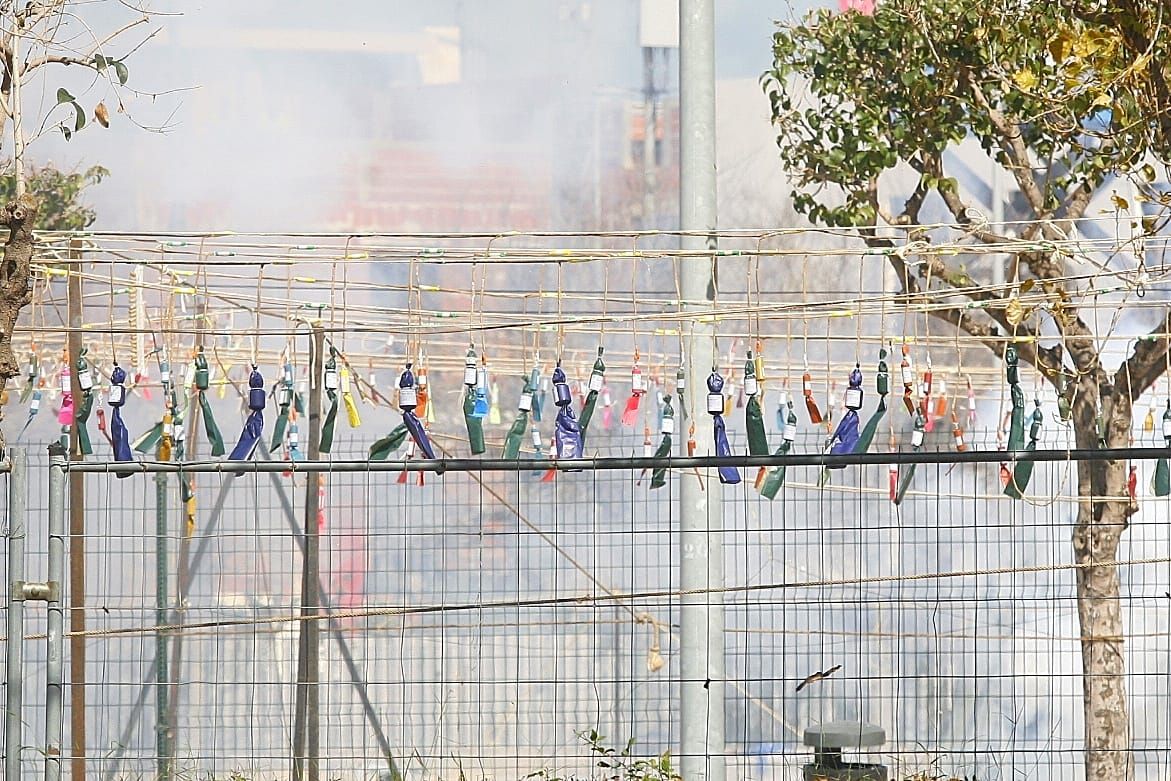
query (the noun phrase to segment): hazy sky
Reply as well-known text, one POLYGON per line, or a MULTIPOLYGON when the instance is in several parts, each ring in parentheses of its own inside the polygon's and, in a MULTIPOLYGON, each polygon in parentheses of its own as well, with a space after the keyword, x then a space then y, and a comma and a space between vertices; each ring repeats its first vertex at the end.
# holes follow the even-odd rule
MULTIPOLYGON (((68 143, 51 135, 39 141, 33 153, 64 166, 101 162, 113 175, 91 194, 103 228, 309 229, 326 227, 338 193, 351 191, 356 167, 376 158, 388 141, 422 141, 452 165, 471 166, 499 163, 540 168, 564 153, 571 134, 579 144, 593 130, 584 126, 598 94, 637 94, 642 78, 637 0, 353 0, 330 4, 330 16, 323 18, 321 4, 295 0, 206 0, 194 3, 169 0, 154 7, 180 14, 162 19, 165 31, 128 60, 131 86, 150 92, 193 86, 191 91, 157 98, 122 96, 133 117, 145 125, 174 123, 167 133, 141 131, 115 112, 110 130, 90 126, 68 143), (421 87, 419 57, 392 49, 431 28, 460 27, 460 85, 421 87)), ((755 79, 768 66, 772 21, 806 9, 809 0, 716 0, 718 78, 755 79)), ((101 13, 118 13, 119 5, 80 7, 100 30, 101 13)), ((117 101, 95 89, 82 97, 83 104, 117 101)), ((57 77, 82 90, 86 83, 72 73, 57 77)), ((55 82, 45 84, 46 95, 54 94, 55 82)))

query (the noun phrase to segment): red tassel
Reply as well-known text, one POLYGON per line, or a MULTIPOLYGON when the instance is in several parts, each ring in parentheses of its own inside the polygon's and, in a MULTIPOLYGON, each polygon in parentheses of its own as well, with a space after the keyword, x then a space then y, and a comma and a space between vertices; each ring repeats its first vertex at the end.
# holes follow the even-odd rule
POLYGON ((319 504, 317 512, 317 523, 319 533, 324 532, 326 523, 324 507, 325 499, 325 491, 323 487, 318 490, 319 504))
POLYGON ((921 412, 925 419, 925 431, 930 433, 933 429, 933 423, 931 413, 932 406, 931 401, 931 397, 933 389, 933 373, 930 361, 930 357, 928 356, 927 370, 924 373, 924 380, 922 384, 922 389, 921 412))
POLYGON ((1137 502, 1137 467, 1131 466, 1129 471, 1128 482, 1128 491, 1131 502, 1137 502))
POLYGON ((396 480, 396 484, 407 484, 407 470, 401 471, 396 480))
POLYGON ((821 413, 817 406, 816 402, 812 396, 807 394, 805 398, 806 405, 811 424, 820 424, 824 421, 821 413))
POLYGON ((549 468, 544 474, 541 479, 541 482, 545 483, 552 482, 556 475, 556 468, 549 468))
POLYGON ((767 468, 761 467, 758 471, 754 484, 754 488, 758 491, 762 488, 767 476, 767 468))
POLYGON ((943 418, 947 415, 949 404, 946 393, 947 389, 945 381, 941 380, 941 386, 938 393, 935 396, 935 406, 934 413, 937 418, 943 418))
POLYGON ((623 425, 629 427, 634 427, 637 422, 642 393, 633 393, 627 402, 621 420, 623 425))
POLYGON ((417 486, 425 486, 425 481, 424 472, 420 471, 417 474, 417 486))
POLYGON ((1012 479, 1012 475, 1005 462, 1001 462, 999 470, 1000 478, 1003 486, 1007 487, 1012 479))
POLYGON ((136 388, 141 385, 141 392, 144 399, 148 401, 152 400, 152 394, 149 385, 143 384, 148 378, 140 372, 135 373, 133 383, 136 388))
POLYGON ((809 417, 812 424, 822 424, 823 418, 814 398, 811 383, 811 376, 807 371, 803 376, 803 392, 809 417))
POLYGON ((891 502, 896 502, 899 475, 897 465, 892 464, 889 469, 889 497, 891 502))

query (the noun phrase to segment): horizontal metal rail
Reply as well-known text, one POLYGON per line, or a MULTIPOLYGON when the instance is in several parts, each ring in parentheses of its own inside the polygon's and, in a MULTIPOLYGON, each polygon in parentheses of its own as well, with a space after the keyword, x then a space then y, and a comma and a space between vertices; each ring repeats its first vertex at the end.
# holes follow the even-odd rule
POLYGON ((440 474, 447 472, 515 472, 551 469, 561 472, 653 469, 663 467, 674 469, 700 469, 734 466, 746 468, 784 466, 788 467, 815 466, 833 469, 859 465, 952 464, 1082 461, 1135 461, 1171 458, 1171 448, 1109 448, 1105 449, 1078 449, 999 451, 904 451, 837 455, 819 454, 713 457, 607 457, 555 460, 551 459, 449 458, 397 461, 329 460, 288 462, 284 461, 99 462, 93 461, 72 462, 66 467, 70 471, 93 473, 198 473, 253 474, 279 472, 307 473, 320 472, 426 472, 440 474))

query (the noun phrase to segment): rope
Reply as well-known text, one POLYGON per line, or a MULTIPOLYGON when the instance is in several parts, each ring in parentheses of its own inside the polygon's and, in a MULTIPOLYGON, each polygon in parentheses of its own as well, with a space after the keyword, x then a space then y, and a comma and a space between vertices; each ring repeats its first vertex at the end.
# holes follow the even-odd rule
MULTIPOLYGON (((928 580, 1096 569, 1101 568, 1163 564, 1171 563, 1171 556, 1142 558, 1110 562, 1094 562, 960 570, 853 578, 834 578, 805 581, 739 585, 709 588, 660 590, 620 593, 603 588, 606 594, 584 593, 573 596, 465 603, 450 605, 396 606, 358 610, 326 612, 311 616, 295 614, 262 618, 147 625, 142 626, 65 632, 65 637, 116 637, 169 632, 297 623, 301 622, 384 616, 411 616, 495 609, 563 606, 588 606, 600 603, 633 602, 654 599, 675 599, 690 596, 704 596, 841 586, 912 582, 928 580)), ((24 639, 45 639, 45 634, 29 635, 24 639)))

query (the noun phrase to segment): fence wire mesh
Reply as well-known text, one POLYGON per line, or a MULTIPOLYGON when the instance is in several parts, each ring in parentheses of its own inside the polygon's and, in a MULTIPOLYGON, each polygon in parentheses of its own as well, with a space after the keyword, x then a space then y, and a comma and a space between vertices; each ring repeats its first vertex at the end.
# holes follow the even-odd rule
MULTIPOLYGON (((676 471, 662 490, 649 491, 646 476, 625 469, 562 474, 547 483, 534 471, 428 474, 326 472, 320 528, 322 597, 332 617, 320 625, 322 778, 517 779, 545 767, 560 777, 600 772, 578 732, 595 730, 620 748, 633 739, 636 755, 675 751, 679 741, 679 484, 698 475, 676 471)), ((725 694, 729 778, 797 779, 811 752, 801 741, 804 728, 832 719, 862 720, 885 727, 886 744, 864 755, 888 765, 894 777, 1079 779, 1084 756, 1080 643, 1071 536, 1076 509, 1074 464, 1037 464, 1029 501, 1004 499, 995 465, 921 464, 910 497, 898 508, 887 498, 887 466, 847 466, 819 489, 820 467, 790 467, 786 487, 772 503, 753 492, 751 470, 742 486, 720 486, 712 469, 700 475, 722 504, 725 581, 704 598, 725 603, 727 680, 710 682, 725 694), (839 667, 829 676, 799 688, 808 675, 839 667)), ((85 475, 85 776, 104 779, 171 778, 287 778, 292 758, 306 476, 201 474, 196 479, 196 525, 186 528, 174 475, 166 478, 164 535, 159 536, 156 476, 85 475), (164 611, 158 613, 156 583, 165 583, 164 611)), ((1170 502, 1143 491, 1122 546, 1122 595, 1136 778, 1166 778, 1171 769, 1170 502)), ((43 742, 44 614, 30 607, 26 627, 24 771, 39 772, 43 742)), ((47 461, 35 452, 30 460, 28 578, 44 577, 47 461)), ((1136 462, 1140 486, 1149 484, 1153 462, 1136 462)))

